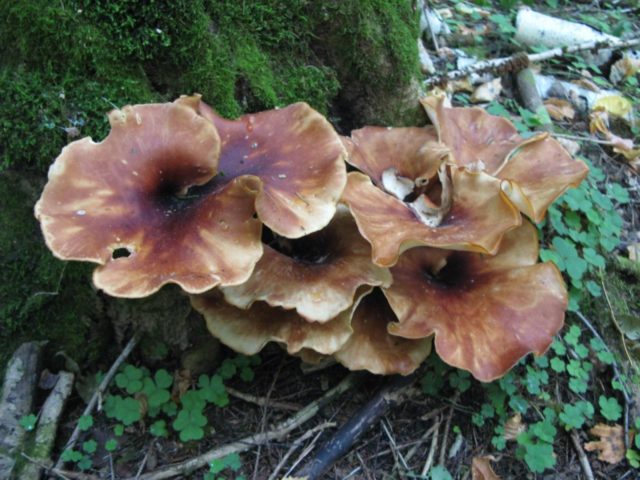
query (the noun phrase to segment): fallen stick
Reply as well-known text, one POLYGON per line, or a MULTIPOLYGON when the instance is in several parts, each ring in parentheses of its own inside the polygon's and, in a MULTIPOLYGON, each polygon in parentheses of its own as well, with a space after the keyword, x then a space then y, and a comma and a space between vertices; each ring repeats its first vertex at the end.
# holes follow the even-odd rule
POLYGON ((416 378, 413 374, 405 377, 399 376, 394 376, 387 381, 386 385, 381 388, 369 402, 344 424, 320 450, 315 457, 300 470, 292 475, 294 477, 301 477, 310 480, 317 479, 341 457, 346 454, 359 437, 383 416, 391 406, 400 402, 400 392, 414 382, 416 378))
POLYGON ((51 451, 54 444, 61 416, 67 401, 72 392, 74 381, 74 377, 73 373, 62 371, 58 375, 58 379, 53 389, 47 398, 41 410, 40 416, 35 436, 35 441, 33 446, 30 451, 32 460, 31 463, 26 464, 18 478, 21 480, 30 480, 40 478, 41 474, 43 470, 42 465, 50 465, 52 462, 50 458, 51 451))
POLYGON ((264 444, 269 441, 283 439, 293 430, 312 418, 327 404, 354 386, 357 382, 357 378, 354 374, 350 374, 335 387, 288 419, 276 425, 272 430, 262 433, 251 435, 236 441, 208 451, 198 456, 177 464, 167 466, 140 476, 138 480, 159 480, 179 476, 183 478, 198 469, 206 466, 212 461, 226 456, 233 453, 243 452, 255 446, 264 444))
POLYGON ((589 480, 595 480, 594 475, 587 457, 585 453, 580 444, 580 440, 577 431, 573 428, 570 433, 570 437, 575 450, 577 454, 586 479, 589 480))
MULTIPOLYGON (((140 338, 139 334, 134 334, 107 373, 92 396, 90 400, 82 414, 82 416, 86 416, 91 415, 99 398, 107 388, 122 363, 123 363, 133 350, 137 344, 140 338)), ((62 451, 73 448, 80 434, 80 428, 76 423, 76 426, 62 451)), ((64 462, 60 455, 52 470, 60 470, 64 462)))
POLYGON ((424 86, 431 86, 443 83, 447 81, 461 78, 473 73, 481 73, 497 71, 518 71, 529 66, 532 62, 533 63, 564 56, 568 54, 589 50, 594 50, 607 49, 616 50, 640 45, 640 38, 634 38, 627 40, 591 41, 572 46, 555 48, 534 54, 519 53, 512 56, 478 62, 443 75, 429 78, 423 82, 424 86))

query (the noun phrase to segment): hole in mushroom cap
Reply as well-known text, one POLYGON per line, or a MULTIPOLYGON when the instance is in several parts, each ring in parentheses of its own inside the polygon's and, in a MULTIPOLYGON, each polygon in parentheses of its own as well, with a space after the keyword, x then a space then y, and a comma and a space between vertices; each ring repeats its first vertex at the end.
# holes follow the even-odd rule
POLYGON ((126 258, 130 256, 133 252, 132 248, 126 247, 120 247, 115 249, 114 249, 112 253, 112 259, 126 258))
POLYGON ((298 262, 310 264, 323 264, 330 263, 332 258, 336 253, 337 239, 327 231, 323 230, 297 239, 289 239, 276 234, 266 227, 263 227, 262 242, 284 255, 293 259, 298 262))

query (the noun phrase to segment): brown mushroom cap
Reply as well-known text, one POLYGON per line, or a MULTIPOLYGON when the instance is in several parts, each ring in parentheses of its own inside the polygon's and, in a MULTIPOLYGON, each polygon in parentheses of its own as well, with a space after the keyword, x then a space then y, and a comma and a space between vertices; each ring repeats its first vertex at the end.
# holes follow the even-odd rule
POLYGON ((384 267, 393 265, 401 253, 413 247, 426 245, 441 248, 495 253, 505 232, 522 223, 521 215, 506 198, 500 187, 500 181, 482 172, 472 172, 462 168, 452 167, 451 172, 453 195, 452 207, 439 226, 429 227, 420 221, 406 203, 374 186, 366 175, 356 172, 349 173, 343 200, 349 207, 356 220, 360 232, 372 245, 373 262, 384 267))
POLYGON ((304 349, 311 350, 324 355, 332 354, 343 346, 352 333, 350 323, 353 310, 346 310, 333 320, 323 323, 309 323, 293 311, 270 307, 265 302, 256 302, 247 310, 239 309, 225 302, 220 291, 214 290, 203 294, 191 296, 192 307, 205 317, 209 331, 223 343, 238 352, 247 355, 252 355, 258 352, 271 340, 285 345, 288 353, 294 354, 304 349))
POLYGON ((351 324, 353 333, 345 344, 334 356, 336 360, 351 370, 366 370, 372 373, 385 375, 394 374, 409 375, 427 358, 431 351, 432 338, 423 338, 412 340, 390 335, 387 331, 387 326, 397 319, 384 297, 378 290, 373 293, 364 297, 354 312, 351 324))
POLYGON ((260 220, 273 231, 287 238, 298 238, 321 229, 327 225, 335 213, 337 203, 346 184, 345 149, 339 137, 329 122, 320 114, 304 103, 297 103, 280 109, 245 115, 236 120, 227 120, 219 116, 209 107, 204 104, 200 104, 200 112, 214 124, 221 138, 222 146, 219 168, 221 174, 216 180, 220 182, 245 175, 258 177, 262 183, 262 189, 258 194, 255 205, 260 220))
POLYGON ((289 244, 296 242, 301 243, 302 252, 293 251, 286 255, 265 244, 263 255, 249 280, 241 285, 222 288, 226 300, 234 306, 247 309, 257 300, 266 301, 269 305, 296 310, 299 315, 310 321, 327 322, 354 304, 356 292, 362 285, 387 286, 392 282, 389 271, 371 263, 371 247, 360 235, 354 220, 346 207, 340 206, 330 224, 324 229, 300 240, 284 240, 289 244))
POLYGON ((529 352, 544 353, 562 326, 567 305, 567 295, 562 278, 556 267, 551 263, 535 264, 538 252, 537 230, 527 221, 520 227, 506 234, 497 256, 486 256, 478 253, 458 252, 428 248, 413 249, 401 256, 396 266, 391 269, 394 283, 383 291, 400 322, 389 325, 390 334, 413 339, 426 337, 435 334, 435 347, 441 358, 449 364, 469 371, 481 381, 490 381, 503 375, 523 356, 529 352))
POLYGON ((588 168, 582 161, 574 160, 558 142, 544 134, 525 139, 518 135, 516 128, 506 119, 489 114, 481 108, 445 108, 443 98, 432 96, 421 100, 437 130, 440 141, 451 149, 452 159, 457 165, 482 169, 491 175, 504 181, 503 189, 513 203, 526 215, 537 223, 543 219, 549 205, 567 189, 579 185, 588 173, 588 168))
POLYGON ((214 127, 198 114, 199 97, 183 97, 173 103, 128 106, 110 113, 111 132, 103 142, 95 143, 88 137, 66 146, 49 170, 49 181, 35 207, 35 215, 40 221, 46 243, 57 257, 68 260, 86 260, 101 264, 94 273, 95 284, 113 296, 141 297, 151 294, 167 283, 176 283, 190 293, 202 292, 220 284, 237 284, 246 280, 263 252, 260 240, 261 223, 253 218, 255 197, 260 186, 251 178, 239 179, 218 190, 215 195, 193 199, 185 195, 189 187, 205 184, 215 175, 220 149, 220 139, 214 127))

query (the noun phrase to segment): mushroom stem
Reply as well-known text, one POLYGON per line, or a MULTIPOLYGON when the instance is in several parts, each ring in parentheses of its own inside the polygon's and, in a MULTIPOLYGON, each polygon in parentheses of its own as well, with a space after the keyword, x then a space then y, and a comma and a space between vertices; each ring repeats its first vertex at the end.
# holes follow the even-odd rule
POLYGON ((422 222, 426 225, 432 227, 436 227, 440 225, 443 219, 450 210, 452 205, 452 194, 451 181, 447 173, 447 165, 443 162, 439 168, 438 175, 442 187, 440 205, 435 207, 425 194, 419 195, 414 201, 409 203, 410 207, 422 222))

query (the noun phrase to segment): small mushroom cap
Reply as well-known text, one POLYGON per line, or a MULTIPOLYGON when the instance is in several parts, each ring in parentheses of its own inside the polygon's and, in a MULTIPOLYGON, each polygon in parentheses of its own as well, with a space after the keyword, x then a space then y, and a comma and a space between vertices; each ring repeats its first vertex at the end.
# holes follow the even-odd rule
POLYGON ((574 160, 558 142, 544 134, 525 139, 518 135, 516 128, 506 119, 489 114, 481 108, 446 108, 441 97, 431 96, 421 100, 437 130, 441 142, 451 148, 452 160, 458 165, 467 167, 481 165, 487 173, 504 181, 503 189, 510 199, 521 211, 535 222, 539 222, 543 219, 550 204, 569 188, 578 186, 588 173, 588 168, 581 160, 574 160))
POLYGON ((247 355, 252 355, 260 351, 271 340, 285 345, 288 353, 295 354, 304 349, 311 350, 324 355, 332 354, 344 345, 352 333, 350 325, 352 309, 343 312, 333 320, 323 323, 312 323, 308 322, 291 310, 285 310, 271 307, 263 302, 256 302, 247 310, 239 309, 227 303, 219 291, 214 290, 203 294, 191 296, 192 307, 205 317, 209 331, 223 343, 238 352, 247 355))
POLYGON ((473 172, 455 167, 451 171, 453 198, 452 207, 438 227, 430 227, 421 222, 407 204, 376 187, 366 175, 358 172, 349 172, 347 187, 343 195, 343 201, 349 206, 361 233, 371 244, 373 261, 380 266, 392 266, 402 252, 414 247, 426 245, 441 248, 496 253, 505 232, 519 225, 522 220, 520 213, 506 198, 500 187, 500 181, 482 172, 473 172))
POLYGON ((280 109, 245 115, 236 120, 227 120, 219 116, 205 104, 200 104, 200 112, 214 124, 221 138, 222 146, 219 170, 224 174, 218 178, 222 182, 244 175, 256 176, 262 183, 262 189, 257 197, 255 205, 260 220, 273 231, 287 238, 297 238, 324 228, 332 218, 346 182, 345 149, 337 133, 325 118, 305 103, 297 103, 280 109))
POLYGON ((385 375, 396 374, 409 375, 427 358, 431 351, 432 338, 424 338, 412 340, 390 335, 387 331, 387 326, 396 319, 385 298, 378 290, 373 293, 364 297, 356 309, 351 322, 353 333, 344 346, 334 354, 335 359, 350 370, 366 370, 372 373, 385 375))
POLYGON ((221 284, 237 284, 246 280, 262 253, 260 222, 252 218, 258 186, 252 179, 237 180, 215 194, 193 200, 185 196, 189 187, 205 184, 215 175, 220 151, 220 138, 212 124, 198 114, 199 97, 183 97, 173 103, 128 106, 110 113, 111 132, 103 142, 95 143, 88 137, 66 146, 49 171, 49 181, 35 207, 35 215, 40 221, 46 243, 57 257, 66 260, 85 260, 101 264, 94 273, 95 285, 111 295, 134 298, 149 295, 168 283, 176 283, 189 292, 201 292, 221 284))
POLYGON ((309 321, 327 322, 352 305, 356 299, 356 291, 363 285, 378 286, 391 284, 391 276, 388 270, 377 266, 371 263, 371 247, 360 235, 354 220, 346 207, 339 206, 336 215, 326 228, 304 239, 304 246, 309 248, 309 244, 317 244, 324 258, 314 262, 285 255, 267 245, 264 246, 264 254, 256 266, 252 275, 248 281, 238 286, 222 288, 226 301, 240 308, 249 308, 256 300, 262 300, 273 306, 278 306, 287 309, 296 309, 297 313, 309 321))
POLYGON ((469 371, 480 381, 490 381, 503 375, 522 357, 531 351, 539 355, 544 353, 562 326, 567 305, 567 294, 561 275, 552 263, 535 264, 538 252, 537 230, 527 221, 520 227, 506 234, 497 256, 488 256, 476 253, 448 251, 430 248, 414 249, 402 255, 396 266, 391 269, 394 281, 392 286, 383 290, 400 322, 389 325, 389 333, 406 338, 422 338, 435 334, 435 349, 446 363, 469 371))
POLYGON ((342 137, 349 155, 346 161, 368 175, 377 186, 382 186, 382 177, 384 172, 393 169, 401 176, 411 179, 422 177, 429 179, 435 176, 442 160, 449 151, 438 146, 438 140, 435 128, 431 127, 415 127, 395 128, 379 127, 366 127, 351 132, 351 137, 342 137))
POLYGON ((543 134, 528 142, 524 142, 511 153, 503 167, 494 175, 503 180, 502 188, 512 202, 526 215, 536 223, 542 221, 549 206, 570 187, 576 187, 588 176, 588 168, 585 163, 579 160, 574 160, 559 142, 543 134))

